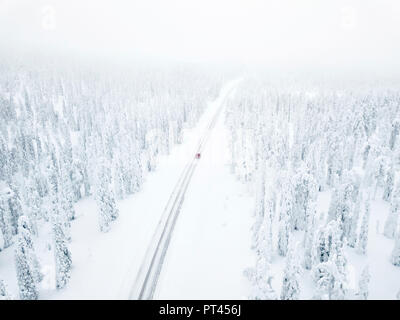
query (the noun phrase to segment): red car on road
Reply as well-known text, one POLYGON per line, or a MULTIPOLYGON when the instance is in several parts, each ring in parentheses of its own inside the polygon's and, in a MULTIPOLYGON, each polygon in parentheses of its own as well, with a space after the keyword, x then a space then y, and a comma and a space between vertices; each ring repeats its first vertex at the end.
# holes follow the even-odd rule
POLYGON ((199 159, 200 159, 201 155, 200 153, 196 153, 196 158, 199 159))

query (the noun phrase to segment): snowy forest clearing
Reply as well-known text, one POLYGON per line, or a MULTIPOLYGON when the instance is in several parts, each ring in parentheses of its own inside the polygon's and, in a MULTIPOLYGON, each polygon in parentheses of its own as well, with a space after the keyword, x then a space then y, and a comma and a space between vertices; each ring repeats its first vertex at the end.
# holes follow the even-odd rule
MULTIPOLYGON (((225 112, 225 105, 223 111, 219 118, 200 160, 188 189, 167 255, 155 295, 155 299, 247 299, 249 292, 249 284, 243 273, 244 269, 254 264, 254 256, 250 249, 253 202, 244 185, 235 180, 229 169, 230 159, 228 144, 228 133, 224 124, 225 112)), ((235 90, 229 96, 235 95, 235 90)))

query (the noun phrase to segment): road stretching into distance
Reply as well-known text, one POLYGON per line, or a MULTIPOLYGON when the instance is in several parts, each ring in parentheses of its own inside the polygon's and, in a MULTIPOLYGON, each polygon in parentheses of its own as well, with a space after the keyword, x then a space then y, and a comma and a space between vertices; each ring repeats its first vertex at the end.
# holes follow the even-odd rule
POLYGON ((154 294, 163 265, 163 264, 173 232, 177 220, 190 182, 198 163, 201 159, 196 158, 197 153, 201 154, 220 115, 226 103, 227 99, 240 80, 234 80, 226 86, 227 90, 221 94, 219 98, 221 101, 215 113, 200 140, 195 152, 183 171, 168 201, 148 247, 142 263, 140 267, 134 284, 129 294, 129 299, 149 300, 153 299, 154 294))

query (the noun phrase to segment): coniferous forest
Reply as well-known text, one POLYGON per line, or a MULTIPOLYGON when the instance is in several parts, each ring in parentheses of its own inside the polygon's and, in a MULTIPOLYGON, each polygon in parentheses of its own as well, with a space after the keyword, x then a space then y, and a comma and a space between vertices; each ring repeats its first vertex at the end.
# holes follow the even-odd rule
MULTIPOLYGON (((74 204, 85 197, 92 197, 96 200, 98 215, 98 230, 108 233, 119 214, 116 202, 139 191, 148 173, 156 170, 158 155, 168 155, 175 144, 180 144, 185 130, 192 128, 203 112, 207 101, 216 97, 221 83, 217 77, 197 71, 159 69, 151 71, 138 70, 129 73, 121 71, 102 73, 98 71, 60 68, 55 70, 44 65, 30 70, 2 65, 0 78, 1 146, 0 187, 0 250, 15 247, 15 265, 20 299, 39 299, 37 285, 42 279, 40 262, 35 253, 34 238, 51 237, 48 248, 53 252, 57 290, 63 288, 68 282, 73 261, 68 247, 71 240, 70 229, 75 216, 74 204)), ((2 296, 7 296, 2 278, 2 296)))
POLYGON ((281 312, 299 310, 278 304, 245 300, 400 300, 400 2, 396 0, 348 0, 338 1, 306 0, 0 0, 0 300, 160 300, 149 304, 135 304, 146 309, 146 319, 230 317, 257 318, 249 315, 259 307, 264 315, 271 315, 268 305, 277 305, 281 312))

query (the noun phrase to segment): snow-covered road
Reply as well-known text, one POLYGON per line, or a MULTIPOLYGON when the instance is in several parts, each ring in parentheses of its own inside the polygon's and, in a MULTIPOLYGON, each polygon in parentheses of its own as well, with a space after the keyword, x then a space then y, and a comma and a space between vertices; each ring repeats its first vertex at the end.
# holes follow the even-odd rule
POLYGON ((239 183, 230 172, 229 163, 228 135, 224 123, 224 113, 222 113, 217 122, 206 145, 187 191, 185 198, 166 257, 154 297, 156 299, 246 299, 249 289, 247 280, 243 277, 243 270, 253 264, 253 257, 250 249, 252 201, 247 194, 244 186, 239 183))
MULTIPOLYGON (((49 252, 47 243, 40 244, 39 251, 45 277, 41 284, 41 299, 123 299, 132 298, 132 288, 145 258, 148 246, 154 239, 154 232, 162 217, 163 211, 186 165, 193 157, 218 108, 234 85, 235 81, 226 84, 217 100, 210 103, 196 127, 185 131, 183 144, 173 147, 171 154, 160 158, 156 171, 148 175, 142 189, 137 193, 117 203, 120 213, 119 219, 115 221, 111 231, 105 234, 98 231, 96 204, 92 198, 84 199, 76 204, 77 219, 73 222, 71 231, 73 240, 70 245, 73 261, 73 267, 70 282, 64 290, 55 290, 53 261, 53 257, 49 252)), ((228 162, 227 142, 223 125, 223 112, 209 138, 191 182, 171 241, 161 277, 161 295, 166 298, 185 297, 195 297, 195 293, 219 298, 243 297, 245 293, 241 281, 245 282, 242 275, 243 268, 253 263, 246 263, 250 258, 250 204, 254 203, 245 198, 244 186, 240 185, 229 172, 228 162), (197 290, 202 283, 204 291, 197 290), (206 294, 207 287, 213 289, 206 294), (186 288, 179 285, 186 282, 186 288), (180 280, 175 276, 180 274, 180 280)), ((16 292, 16 285, 11 288, 16 292)))
POLYGON ((174 229, 177 220, 190 182, 199 162, 197 155, 202 153, 207 143, 219 117, 226 100, 232 90, 236 84, 236 80, 227 84, 221 91, 218 99, 212 105, 213 115, 198 142, 195 151, 192 155, 178 180, 165 208, 152 238, 149 244, 143 261, 133 285, 129 298, 134 299, 152 299, 159 277, 174 229))

